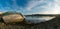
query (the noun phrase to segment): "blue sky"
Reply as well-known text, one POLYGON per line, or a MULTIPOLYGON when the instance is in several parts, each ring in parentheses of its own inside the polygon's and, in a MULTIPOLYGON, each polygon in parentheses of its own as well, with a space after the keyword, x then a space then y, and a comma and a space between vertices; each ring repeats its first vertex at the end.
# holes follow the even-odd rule
POLYGON ((2 12, 11 11, 15 11, 20 12, 24 14, 59 14, 60 12, 60 0, 0 0, 0 11, 2 12))

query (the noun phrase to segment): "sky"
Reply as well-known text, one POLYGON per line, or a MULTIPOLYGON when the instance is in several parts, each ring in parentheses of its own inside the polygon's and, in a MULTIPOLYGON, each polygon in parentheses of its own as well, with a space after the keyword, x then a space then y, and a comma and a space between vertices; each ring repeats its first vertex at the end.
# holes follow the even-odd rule
POLYGON ((60 14, 60 0, 0 0, 0 12, 1 12, 14 11, 21 12, 21 13, 26 15, 27 14, 60 14))

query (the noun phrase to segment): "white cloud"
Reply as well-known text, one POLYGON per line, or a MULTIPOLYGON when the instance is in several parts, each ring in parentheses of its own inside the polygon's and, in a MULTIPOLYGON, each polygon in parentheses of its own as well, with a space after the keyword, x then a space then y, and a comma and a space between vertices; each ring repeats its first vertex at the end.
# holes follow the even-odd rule
MULTIPOLYGON (((31 0, 28 2, 27 6, 24 8, 17 5, 16 0, 12 0, 13 1, 13 5, 10 5, 8 2, 5 3, 7 4, 7 7, 5 7, 6 10, 8 8, 8 9, 14 10, 10 8, 10 6, 11 6, 12 8, 14 8, 15 11, 17 10, 17 11, 21 9, 21 10, 23 10, 25 13, 26 11, 29 12, 29 13, 32 12, 32 9, 34 11, 35 9, 40 10, 40 12, 38 12, 36 11, 36 13, 39 13, 40 14, 42 13, 42 14, 57 14, 57 13, 60 13, 60 0, 54 0, 54 2, 50 2, 53 1, 53 0, 50 1, 50 0, 31 0), (41 8, 44 8, 44 9, 41 9, 41 8), (41 5, 42 3, 43 5, 41 5), (9 7, 8 6, 9 6, 9 7), (42 10, 42 11, 41 10, 42 10), (29 11, 30 11, 30 12, 29 11)), ((1 6, 1 9, 3 9, 4 10, 4 8, 1 6)))
POLYGON ((33 0, 29 2, 26 8, 28 10, 33 10, 31 9, 39 4, 44 2, 44 0, 33 0))
POLYGON ((26 8, 28 10, 33 10, 31 9, 35 8, 35 6, 42 8, 43 7, 44 8, 48 7, 46 8, 51 7, 51 4, 53 3, 49 2, 47 1, 49 0, 33 0, 29 2, 26 8), (48 5, 44 6, 37 6, 42 4, 45 3, 48 5))
POLYGON ((33 8, 36 9, 41 10, 41 8, 46 8, 42 10, 42 13, 41 11, 36 13, 42 14, 40 13, 47 14, 56 14, 60 13, 60 5, 59 7, 60 3, 60 0, 53 0, 55 1, 52 0, 53 2, 46 0, 31 0, 33 1, 29 2, 26 8, 26 9, 30 11, 31 10, 33 10, 33 8), (44 3, 48 4, 44 6, 37 6, 43 3, 44 3), (41 7, 40 8, 40 9, 37 8, 41 7), (43 11, 46 10, 48 11, 43 11), (36 6, 38 7, 35 7, 36 6))

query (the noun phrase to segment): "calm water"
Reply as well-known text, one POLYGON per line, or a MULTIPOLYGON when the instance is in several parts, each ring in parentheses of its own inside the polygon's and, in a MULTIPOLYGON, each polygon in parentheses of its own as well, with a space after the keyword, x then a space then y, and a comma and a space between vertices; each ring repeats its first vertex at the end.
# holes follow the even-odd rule
POLYGON ((34 23, 38 23, 48 21, 56 17, 54 16, 50 17, 52 16, 40 16, 42 17, 38 16, 33 16, 35 17, 26 17, 26 22, 29 23, 29 22, 34 23))

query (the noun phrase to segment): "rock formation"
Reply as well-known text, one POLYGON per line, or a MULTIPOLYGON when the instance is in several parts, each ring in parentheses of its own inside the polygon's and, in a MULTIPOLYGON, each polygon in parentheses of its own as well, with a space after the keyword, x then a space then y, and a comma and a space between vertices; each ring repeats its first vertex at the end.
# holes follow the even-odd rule
POLYGON ((21 22, 25 19, 24 18, 21 13, 19 14, 20 13, 15 13, 11 12, 13 13, 7 12, 5 13, 4 13, 2 17, 3 21, 7 24, 10 23, 14 23, 21 22))

